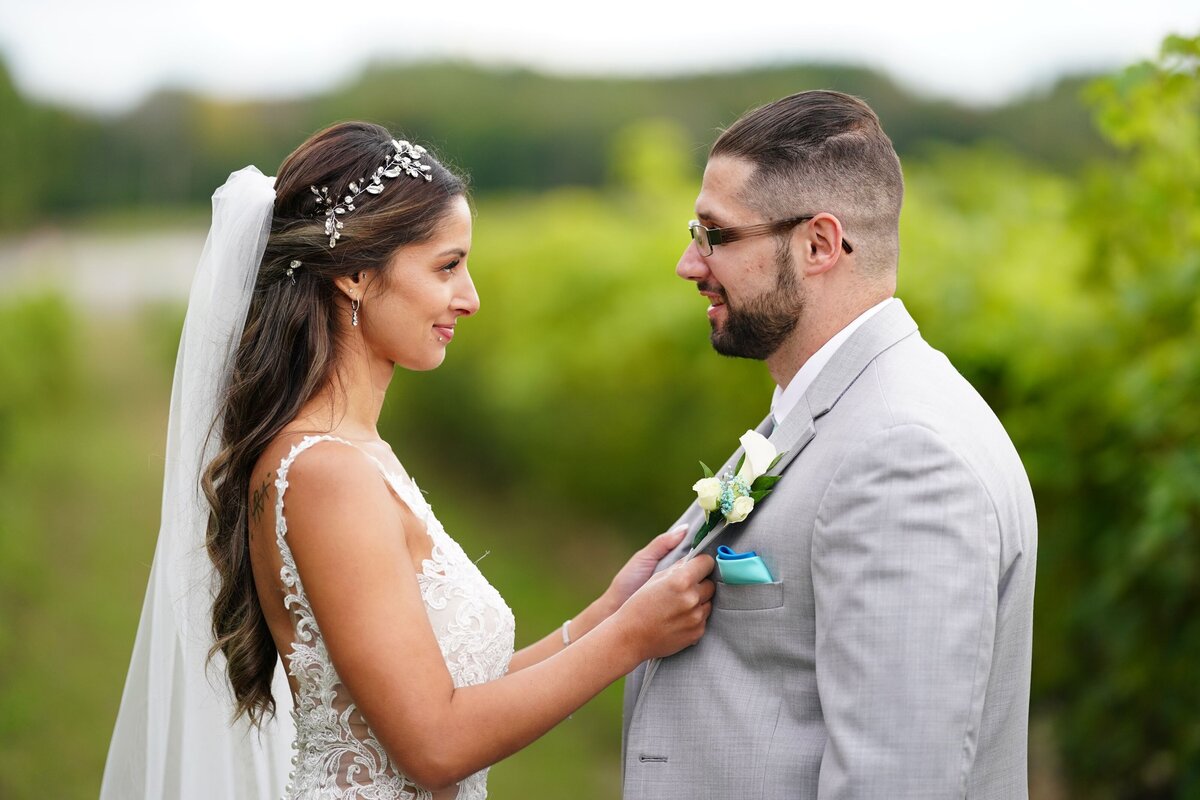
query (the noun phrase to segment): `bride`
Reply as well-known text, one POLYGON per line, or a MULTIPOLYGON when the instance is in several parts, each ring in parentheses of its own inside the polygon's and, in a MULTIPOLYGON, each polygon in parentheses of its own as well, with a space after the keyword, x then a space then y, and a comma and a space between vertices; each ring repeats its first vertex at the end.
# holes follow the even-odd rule
POLYGON ((286 158, 274 180, 249 167, 232 175, 213 197, 213 225, 192 288, 174 379, 160 537, 101 791, 101 798, 451 798, 476 800, 486 796, 486 768, 532 742, 643 660, 673 653, 698 641, 710 610, 712 561, 707 555, 655 575, 656 562, 682 541, 682 529, 658 536, 624 565, 602 596, 541 640, 513 654, 514 622, 508 606, 444 529, 403 465, 375 428, 394 368, 422 371, 439 367, 460 323, 480 305, 468 269, 472 222, 464 182, 425 151, 370 123, 343 123, 317 133, 286 158))

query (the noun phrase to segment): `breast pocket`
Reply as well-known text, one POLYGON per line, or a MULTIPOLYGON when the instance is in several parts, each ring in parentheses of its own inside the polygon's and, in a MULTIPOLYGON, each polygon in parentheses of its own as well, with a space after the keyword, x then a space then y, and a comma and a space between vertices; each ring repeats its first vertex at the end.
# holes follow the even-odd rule
POLYGON ((784 585, 782 581, 757 584, 727 584, 717 580, 713 603, 713 608, 734 611, 749 611, 781 608, 784 604, 784 585))

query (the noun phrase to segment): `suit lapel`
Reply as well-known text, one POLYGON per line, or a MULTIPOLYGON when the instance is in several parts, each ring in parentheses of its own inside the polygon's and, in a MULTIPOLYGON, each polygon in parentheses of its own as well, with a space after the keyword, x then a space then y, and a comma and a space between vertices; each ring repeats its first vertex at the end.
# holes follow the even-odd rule
MULTIPOLYGON (((917 332, 917 326, 900 300, 896 299, 862 324, 833 355, 801 399, 780 425, 775 427, 770 413, 755 430, 766 436, 783 456, 769 474, 781 475, 816 436, 818 420, 832 409, 849 388, 875 358, 894 345, 917 332)), ((627 725, 662 660, 653 659, 636 672, 626 690, 636 699, 627 708, 626 721, 627 725)), ((679 547, 660 562, 659 569, 664 569, 688 552, 692 535, 690 531, 679 547)), ((704 518, 694 502, 681 520, 689 522, 693 527, 704 518)), ((716 473, 721 474, 735 466, 742 453, 740 446, 716 473)), ((746 524, 753 523, 753 513, 746 524)))
POLYGON ((781 455, 775 466, 768 474, 781 475, 795 458, 816 435, 813 417, 798 405, 773 432, 768 440, 781 455))
POLYGON ((797 407, 806 406, 811 419, 816 420, 828 413, 864 370, 883 352, 918 331, 917 325, 899 299, 895 299, 866 321, 842 344, 817 376, 797 407))
MULTIPOLYGON (((817 434, 816 421, 828 413, 870 363, 883 352, 917 331, 917 325, 897 298, 860 326, 833 355, 801 399, 779 426, 775 426, 772 415, 768 414, 754 430, 767 437, 781 457, 769 474, 781 475, 817 434)), ((660 562, 656 572, 675 563, 691 549, 692 531, 703 522, 704 515, 694 501, 677 524, 686 522, 689 526, 689 533, 677 548, 660 562)), ((715 474, 721 475, 734 469, 744 450, 739 446, 715 474)), ((720 532, 707 546, 711 547, 725 532, 720 532)))
MULTIPOLYGON (((656 573, 670 567, 691 550, 693 531, 704 522, 704 514, 697 503, 693 502, 675 525, 687 523, 689 529, 682 542, 670 553, 661 560, 655 570, 656 573)), ((642 664, 626 677, 625 696, 637 698, 632 705, 627 703, 625 718, 626 726, 631 718, 632 711, 644 690, 649 684, 661 660, 656 658, 642 664)), ((742 456, 743 448, 739 446, 714 474, 720 475, 732 470, 742 456)), ((771 437, 775 428, 773 417, 769 412, 766 417, 756 426, 755 431, 764 436, 771 437)))
MULTIPOLYGON (((687 553, 691 548, 693 533, 704 521, 704 515, 697 503, 693 502, 676 524, 688 524, 689 532, 675 549, 661 560, 655 571, 659 572, 675 563, 687 553)), ((717 476, 723 474, 727 471, 731 471, 741 457, 744 449, 739 446, 721 467, 716 472, 717 476)), ((754 429, 763 436, 771 436, 774 426, 773 418, 769 413, 754 429)))
POLYGON ((816 422, 832 409, 858 377, 880 354, 917 331, 917 327, 900 300, 896 299, 862 324, 833 355, 801 399, 769 437, 769 441, 783 455, 771 474, 781 474, 817 434, 816 422))
MULTIPOLYGON (((816 435, 816 421, 830 411, 841 397, 873 360, 886 350, 917 331, 917 326, 899 299, 895 299, 860 326, 833 355, 801 399, 779 426, 774 426, 770 413, 755 430, 766 436, 782 457, 769 474, 781 475, 816 435)), ((717 473, 732 469, 743 452, 740 446, 717 473)))
POLYGON ((782 456, 770 474, 780 475, 812 440, 817 432, 816 422, 832 409, 863 371, 883 352, 917 331, 917 326, 900 301, 896 299, 862 324, 833 355, 801 399, 769 437, 771 443, 782 456))

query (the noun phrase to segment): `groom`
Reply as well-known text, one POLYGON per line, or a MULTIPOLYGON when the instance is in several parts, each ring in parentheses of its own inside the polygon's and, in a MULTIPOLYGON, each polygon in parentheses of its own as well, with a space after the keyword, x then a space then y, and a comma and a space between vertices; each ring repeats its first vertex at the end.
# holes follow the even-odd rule
MULTIPOLYGON (((1027 797, 1027 729, 1036 538, 1034 502, 1021 461, 996 416, 942 354, 928 345, 895 292, 903 184, 898 157, 872 109, 856 98, 831 91, 800 93, 750 112, 719 136, 708 158, 689 243, 676 269, 708 299, 713 347, 721 354, 764 360, 776 385, 770 413, 758 428, 785 455, 773 471, 783 477, 744 523, 729 526, 714 543, 760 555, 771 582, 718 582, 706 635, 697 645, 663 661, 640 666, 626 682, 623 763, 624 800, 716 798, 1010 799, 1027 797)), ((702 518, 695 504, 680 518, 692 531, 660 568, 683 556, 702 518)))

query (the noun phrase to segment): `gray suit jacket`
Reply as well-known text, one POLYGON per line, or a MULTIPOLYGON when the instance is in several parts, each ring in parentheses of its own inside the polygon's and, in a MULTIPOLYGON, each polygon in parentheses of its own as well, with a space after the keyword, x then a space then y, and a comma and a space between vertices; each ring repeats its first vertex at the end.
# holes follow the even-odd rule
MULTIPOLYGON (((623 774, 625 800, 693 800, 697 798, 838 798, 1010 800, 1027 797, 1027 730, 1037 525, 1032 494, 1020 459, 995 415, 943 355, 924 342, 903 305, 895 301, 867 321, 844 343, 770 440, 787 454, 776 470, 784 477, 744 524, 732 526, 715 542, 760 552, 777 582, 768 585, 718 585, 707 632, 699 644, 662 661, 639 667, 626 681, 623 774)), ((695 504, 680 518, 696 527, 701 515, 695 504)))

